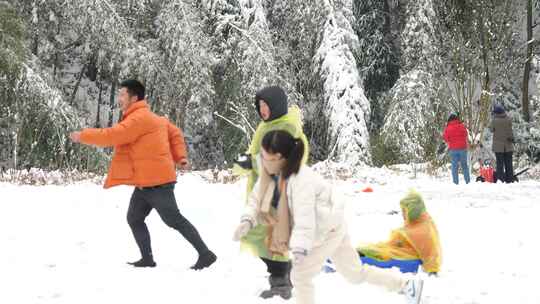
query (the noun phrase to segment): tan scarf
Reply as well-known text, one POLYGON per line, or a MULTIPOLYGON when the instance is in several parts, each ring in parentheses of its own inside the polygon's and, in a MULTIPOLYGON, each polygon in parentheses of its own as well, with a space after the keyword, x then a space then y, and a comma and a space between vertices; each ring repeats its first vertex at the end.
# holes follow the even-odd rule
POLYGON ((265 243, 271 253, 286 256, 288 253, 291 230, 288 204, 286 186, 286 181, 280 177, 278 182, 279 186, 280 199, 279 200, 276 214, 274 216, 271 211, 271 203, 275 187, 275 183, 270 176, 264 165, 261 168, 259 178, 259 186, 258 213, 263 222, 268 226, 267 236, 265 240, 265 243))

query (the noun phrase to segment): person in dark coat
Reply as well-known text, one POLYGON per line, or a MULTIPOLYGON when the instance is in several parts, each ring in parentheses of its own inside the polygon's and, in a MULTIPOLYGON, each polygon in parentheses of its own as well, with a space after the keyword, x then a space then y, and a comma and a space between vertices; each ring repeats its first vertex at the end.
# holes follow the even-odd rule
POLYGON ((460 120, 458 115, 455 113, 449 114, 448 122, 443 134, 443 137, 448 146, 449 153, 451 158, 452 172, 452 177, 454 184, 459 184, 458 168, 460 164, 461 166, 466 184, 470 183, 470 175, 468 166, 467 145, 467 137, 468 133, 466 128, 460 120))
POLYGON ((512 120, 507 114, 502 105, 495 105, 493 112, 493 117, 490 128, 493 133, 493 140, 492 149, 496 157, 496 172, 497 180, 504 182, 510 183, 514 181, 513 162, 512 164, 513 152, 513 145, 514 139, 512 127, 512 120))

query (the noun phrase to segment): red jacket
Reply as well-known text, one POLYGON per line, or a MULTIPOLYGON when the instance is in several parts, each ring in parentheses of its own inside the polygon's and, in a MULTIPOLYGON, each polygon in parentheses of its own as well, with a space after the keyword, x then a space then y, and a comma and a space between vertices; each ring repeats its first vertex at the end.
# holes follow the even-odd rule
POLYGON ((443 137, 448 146, 450 150, 461 150, 467 148, 467 137, 468 133, 463 123, 458 120, 453 120, 448 122, 447 126, 444 131, 443 137))

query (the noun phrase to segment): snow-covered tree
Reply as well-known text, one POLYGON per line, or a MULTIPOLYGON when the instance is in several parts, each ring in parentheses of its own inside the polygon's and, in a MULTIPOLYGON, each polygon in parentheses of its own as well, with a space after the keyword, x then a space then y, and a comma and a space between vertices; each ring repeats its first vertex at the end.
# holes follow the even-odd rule
POLYGON ((260 119, 254 108, 254 100, 255 92, 265 86, 281 84, 281 78, 278 71, 274 54, 275 50, 269 30, 266 11, 263 5, 263 1, 208 1, 200 5, 206 12, 207 31, 213 36, 213 44, 210 49, 215 55, 215 64, 213 68, 213 81, 216 92, 216 117, 219 117, 219 127, 221 135, 228 139, 224 144, 224 152, 227 160, 234 158, 236 154, 246 150, 255 127, 260 119))
POLYGON ((370 101, 371 109, 370 130, 377 131, 382 125, 385 112, 383 101, 383 94, 393 87, 399 76, 399 61, 398 46, 399 40, 396 33, 399 20, 399 16, 391 12, 397 8, 391 6, 388 0, 353 0, 353 10, 356 21, 353 27, 359 39, 359 46, 355 52, 359 68, 363 81, 363 86, 366 92, 366 96, 370 101))
POLYGON ((8 108, 8 135, 6 146, 10 149, 10 153, 4 166, 15 168, 44 167, 54 169, 67 168, 71 169, 75 168, 89 170, 103 169, 104 155, 99 151, 90 151, 85 147, 71 144, 66 137, 67 132, 78 129, 82 126, 76 111, 65 102, 60 92, 48 83, 37 66, 37 59, 23 64, 21 72, 16 84, 12 89, 11 102, 8 108))
POLYGON ((162 68, 168 71, 164 73, 160 70, 151 72, 149 76, 158 77, 163 84, 157 89, 159 98, 167 103, 160 103, 160 110, 169 115, 171 119, 183 127, 190 150, 190 155, 195 168, 205 168, 216 164, 221 166, 223 162, 222 141, 217 135, 217 126, 213 113, 215 109, 214 99, 215 95, 212 84, 211 74, 214 60, 209 53, 209 39, 202 29, 201 18, 196 8, 192 5, 179 0, 167 1, 157 18, 159 50, 163 53, 162 68))
POLYGON ((2 1, 0 4, 0 79, 5 80, 14 76, 16 77, 20 69, 21 62, 23 62, 25 53, 24 44, 25 29, 22 18, 17 13, 15 9, 8 3, 2 1))
POLYGON ((324 1, 314 0, 278 0, 274 1, 267 1, 267 16, 275 47, 275 55, 278 73, 281 75, 280 84, 288 90, 290 103, 295 103, 301 108, 304 118, 304 131, 309 139, 310 147, 310 160, 315 161, 327 159, 327 150, 321 117, 324 117, 322 102, 323 90, 317 68, 313 63, 313 59, 317 52, 320 42, 320 36, 327 18, 327 11, 324 1))
POLYGON ((493 5, 492 1, 482 1, 439 2, 435 5, 437 18, 440 24, 440 39, 439 44, 443 80, 446 84, 444 92, 448 97, 450 111, 459 112, 469 131, 469 141, 472 145, 472 149, 483 139, 483 135, 490 120, 490 111, 494 103, 500 103, 510 109, 516 107, 520 104, 519 96, 521 89, 520 83, 522 68, 517 50, 520 44, 516 33, 522 31, 517 28, 516 10, 521 4, 500 1, 493 5))
POLYGON ((328 157, 352 167, 362 164, 370 163, 371 161, 367 123, 370 111, 369 102, 364 94, 355 59, 352 50, 358 45, 358 40, 351 26, 352 15, 350 2, 336 4, 326 1, 326 8, 328 13, 320 45, 314 60, 323 83, 324 93, 323 109, 325 114, 326 134, 326 143, 328 150, 328 157))
POLYGON ((24 38, 25 34, 23 20, 17 13, 13 6, 5 2, 0 2, 0 160, 0 167, 12 166, 15 161, 11 159, 17 154, 13 150, 11 143, 15 135, 13 131, 13 126, 15 118, 15 109, 12 102, 15 97, 14 87, 17 83, 20 76, 21 67, 25 59, 24 38))
POLYGON ((436 90, 437 86, 431 73, 418 68, 402 75, 389 94, 391 105, 385 120, 381 135, 389 148, 396 147, 399 149, 399 156, 398 161, 405 162, 412 161, 419 162, 425 159, 430 152, 429 148, 433 149, 434 140, 440 141, 440 137, 436 133, 442 132, 439 124, 435 124, 437 111, 436 104, 436 90))
POLYGON ((385 119, 381 134, 384 143, 389 147, 396 147, 400 150, 399 161, 422 161, 437 148, 433 144, 441 140, 439 134, 441 126, 436 119, 442 103, 437 97, 438 84, 434 77, 438 62, 434 46, 435 33, 433 24, 434 12, 432 5, 432 0, 423 0, 415 2, 411 1, 406 8, 407 19, 401 35, 402 52, 400 77, 388 95, 389 101, 389 109, 385 119))
POLYGON ((304 130, 309 139, 312 162, 330 158, 353 166, 374 161, 379 165, 389 150, 393 161, 422 161, 431 158, 441 140, 439 135, 449 111, 459 111, 469 127, 472 141, 490 136, 482 130, 490 118, 489 111, 493 103, 504 103, 514 120, 518 135, 517 154, 536 154, 539 91, 535 82, 538 72, 537 46, 538 26, 526 36, 524 17, 528 3, 533 4, 531 28, 538 18, 540 0, 526 1, 340 0, 114 0, 88 1, 0 0, 0 37, 0 156, 10 165, 89 169, 109 151, 77 155, 79 149, 57 135, 59 129, 111 126, 121 115, 116 98, 119 81, 135 77, 145 84, 149 103, 153 111, 167 116, 184 129, 195 168, 219 167, 247 148, 253 129, 260 120, 252 105, 255 92, 263 86, 278 84, 286 89, 291 104, 299 104, 304 116, 304 130), (531 123, 522 120, 528 95, 531 123), (525 76, 530 76, 528 93, 523 94, 525 76), (58 100, 53 108, 41 99, 58 100))

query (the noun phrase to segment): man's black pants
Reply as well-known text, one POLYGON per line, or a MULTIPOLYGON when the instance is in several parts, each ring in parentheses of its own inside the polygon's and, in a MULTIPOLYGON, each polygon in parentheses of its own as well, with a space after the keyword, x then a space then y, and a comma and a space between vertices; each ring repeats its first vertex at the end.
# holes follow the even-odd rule
POLYGON ((200 254, 206 253, 208 249, 196 229, 180 212, 177 205, 174 194, 174 183, 170 183, 154 187, 142 188, 136 187, 131 198, 127 214, 127 220, 141 253, 143 259, 152 258, 152 253, 150 235, 145 220, 152 209, 155 209, 165 224, 179 232, 197 251, 200 254))

